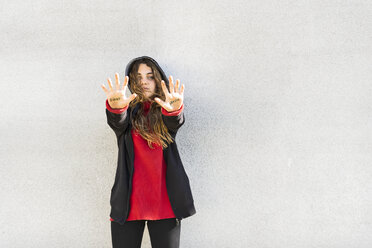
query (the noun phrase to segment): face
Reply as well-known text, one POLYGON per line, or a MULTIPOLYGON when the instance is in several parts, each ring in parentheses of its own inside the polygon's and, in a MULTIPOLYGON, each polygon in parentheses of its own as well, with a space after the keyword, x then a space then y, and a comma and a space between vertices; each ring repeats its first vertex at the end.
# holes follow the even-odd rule
POLYGON ((150 67, 145 64, 140 64, 137 75, 138 79, 138 81, 143 90, 144 94, 147 98, 150 98, 155 92, 156 87, 156 83, 154 77, 151 67, 150 67))

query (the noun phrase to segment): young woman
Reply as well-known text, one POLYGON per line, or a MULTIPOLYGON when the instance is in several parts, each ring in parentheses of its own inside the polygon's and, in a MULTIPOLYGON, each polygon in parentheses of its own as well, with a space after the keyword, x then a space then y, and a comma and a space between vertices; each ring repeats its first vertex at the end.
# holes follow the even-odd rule
POLYGON ((114 89, 110 78, 108 78, 109 90, 102 84, 102 88, 107 95, 106 104, 107 123, 115 133, 118 146, 118 161, 114 184, 112 188, 110 200, 111 208, 110 218, 111 222, 111 231, 113 248, 125 247, 130 248, 140 248, 146 221, 153 248, 178 248, 180 242, 181 220, 196 213, 189 180, 180 158, 175 139, 178 129, 184 124, 183 101, 184 85, 180 86, 180 80, 176 81, 175 86, 171 75, 168 80, 160 66, 152 57, 142 56, 131 60, 126 67, 124 83, 120 87, 119 74, 115 73, 116 83, 114 89), (131 93, 129 97, 125 97, 125 91, 128 86, 131 93))

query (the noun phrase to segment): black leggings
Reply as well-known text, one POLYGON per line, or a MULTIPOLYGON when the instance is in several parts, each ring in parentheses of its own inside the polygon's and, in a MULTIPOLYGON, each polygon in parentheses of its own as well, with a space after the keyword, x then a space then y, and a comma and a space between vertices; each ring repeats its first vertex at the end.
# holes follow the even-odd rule
POLYGON ((113 248, 140 248, 141 246, 142 240, 145 224, 147 221, 147 226, 149 233, 152 248, 179 248, 180 241, 181 221, 180 219, 177 226, 176 218, 168 218, 170 219, 152 220, 138 220, 126 221, 123 226, 116 222, 111 221, 111 230, 112 242, 113 248))

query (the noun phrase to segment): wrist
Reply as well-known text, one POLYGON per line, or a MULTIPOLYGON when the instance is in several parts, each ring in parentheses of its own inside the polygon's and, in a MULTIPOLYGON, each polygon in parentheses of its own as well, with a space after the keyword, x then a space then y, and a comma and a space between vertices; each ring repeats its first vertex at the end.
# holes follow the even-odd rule
POLYGON ((119 114, 126 111, 129 105, 126 106, 122 108, 112 108, 109 104, 108 99, 106 99, 106 107, 110 112, 119 114))
POLYGON ((178 115, 183 111, 184 105, 183 103, 180 108, 178 110, 168 111, 166 109, 162 108, 162 114, 169 116, 174 116, 178 115))

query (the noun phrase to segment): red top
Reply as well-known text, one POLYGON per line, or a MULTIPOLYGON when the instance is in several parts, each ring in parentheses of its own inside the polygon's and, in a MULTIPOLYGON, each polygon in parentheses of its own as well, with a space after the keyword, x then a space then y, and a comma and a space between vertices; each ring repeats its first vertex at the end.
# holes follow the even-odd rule
MULTIPOLYGON (((152 143, 153 149, 148 146, 147 141, 140 136, 133 128, 131 131, 133 140, 134 150, 134 171, 132 183, 132 191, 130 197, 130 211, 127 220, 156 220, 176 217, 172 209, 167 192, 166 183, 166 166, 167 166, 163 157, 163 150, 161 146, 154 143, 152 143)), ((117 113, 121 113, 127 110, 128 107, 121 109, 112 109, 106 99, 106 107, 110 112, 117 113)), ((183 109, 183 104, 180 109, 172 112, 168 112, 162 108, 162 114, 172 116, 180 114, 183 109)), ((147 114, 151 105, 150 100, 144 103, 145 116, 147 114)), ((114 221, 111 217, 109 221, 114 221)))

